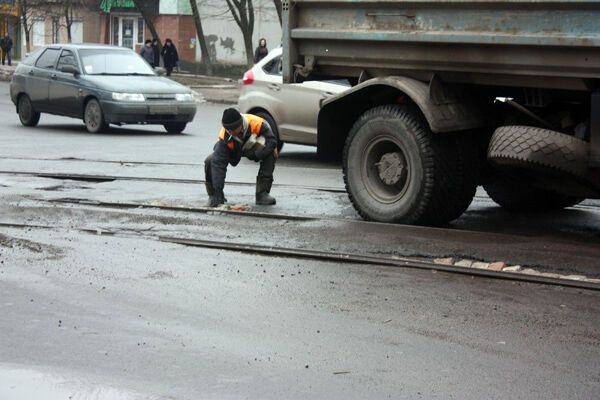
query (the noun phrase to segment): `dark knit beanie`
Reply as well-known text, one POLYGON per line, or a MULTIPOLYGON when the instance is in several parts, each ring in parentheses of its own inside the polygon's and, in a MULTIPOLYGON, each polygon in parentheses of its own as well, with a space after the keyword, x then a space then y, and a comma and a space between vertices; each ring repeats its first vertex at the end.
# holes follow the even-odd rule
POLYGON ((223 127, 228 130, 232 130, 237 128, 243 123, 242 116, 236 109, 232 108, 228 108, 223 112, 222 123, 223 127))

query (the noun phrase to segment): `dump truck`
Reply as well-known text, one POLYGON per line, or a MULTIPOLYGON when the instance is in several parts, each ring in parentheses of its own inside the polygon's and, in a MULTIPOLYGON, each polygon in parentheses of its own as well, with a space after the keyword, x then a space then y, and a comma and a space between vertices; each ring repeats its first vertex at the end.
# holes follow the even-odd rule
POLYGON ((345 184, 352 204, 365 220, 427 225, 442 225, 459 217, 469 206, 480 185, 498 205, 517 212, 550 211, 572 206, 588 198, 600 198, 600 1, 558 0, 288 0, 283 0, 283 74, 285 83, 319 80, 348 79, 353 87, 321 102, 318 118, 318 155, 341 158, 345 184))

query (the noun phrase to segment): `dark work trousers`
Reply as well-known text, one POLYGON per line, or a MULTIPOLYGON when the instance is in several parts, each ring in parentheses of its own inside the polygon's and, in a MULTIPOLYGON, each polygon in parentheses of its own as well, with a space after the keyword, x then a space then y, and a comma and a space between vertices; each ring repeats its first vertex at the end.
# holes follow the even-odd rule
MULTIPOLYGON (((270 193, 273 180, 273 174, 276 160, 273 154, 271 154, 264 159, 260 161, 260 165, 257 177, 257 192, 265 190, 270 193)), ((212 167, 211 165, 213 154, 210 154, 205 160, 204 169, 205 167, 205 182, 207 193, 210 197, 214 194, 215 190, 212 183, 212 167)))

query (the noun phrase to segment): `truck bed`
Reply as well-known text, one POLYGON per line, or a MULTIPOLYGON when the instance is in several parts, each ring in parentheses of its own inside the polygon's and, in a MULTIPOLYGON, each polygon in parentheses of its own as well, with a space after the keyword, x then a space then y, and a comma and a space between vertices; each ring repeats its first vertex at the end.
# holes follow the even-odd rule
POLYGON ((427 81, 436 73, 443 81, 491 85, 548 88, 588 91, 600 87, 600 1, 558 0, 455 0, 436 1, 416 0, 411 1, 369 0, 284 0, 284 82, 295 82, 299 66, 304 67, 304 72, 321 76, 370 77, 393 75, 401 75, 427 81))

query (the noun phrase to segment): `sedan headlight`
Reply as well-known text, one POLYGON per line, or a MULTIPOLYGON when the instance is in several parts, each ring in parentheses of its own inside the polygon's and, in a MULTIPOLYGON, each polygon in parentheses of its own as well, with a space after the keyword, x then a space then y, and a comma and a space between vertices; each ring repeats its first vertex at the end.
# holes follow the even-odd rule
POLYGON ((113 92, 112 95, 112 100, 123 101, 142 102, 146 100, 143 94, 139 93, 123 93, 113 92))
POLYGON ((192 101, 193 99, 192 94, 190 93, 180 93, 176 94, 176 100, 179 101, 192 101))

